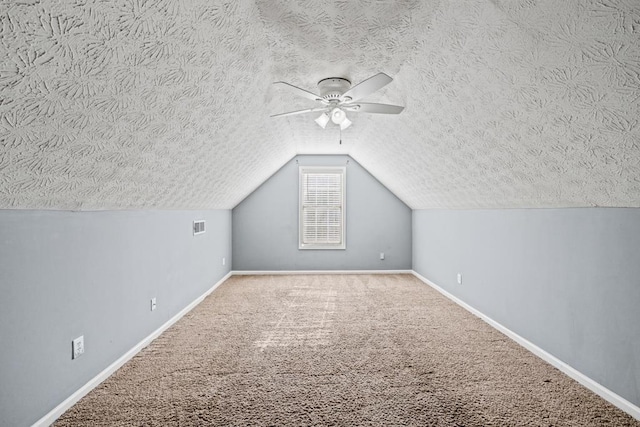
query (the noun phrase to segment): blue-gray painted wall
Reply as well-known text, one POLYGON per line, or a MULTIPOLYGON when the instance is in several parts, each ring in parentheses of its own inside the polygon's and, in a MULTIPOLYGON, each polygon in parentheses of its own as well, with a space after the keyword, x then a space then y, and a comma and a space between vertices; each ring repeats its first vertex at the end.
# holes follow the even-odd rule
POLYGON ((233 270, 394 270, 411 268, 411 209, 407 206, 356 162, 348 156, 298 156, 290 161, 261 186, 233 209, 233 270), (299 210, 298 166, 341 166, 346 166, 346 250, 299 250, 298 243, 299 210), (385 253, 385 260, 380 260, 380 252, 385 253))
POLYGON ((0 426, 28 426, 42 417, 202 294, 229 272, 231 263, 231 211, 156 211, 70 212, 3 210, 0 214, 0 426), (75 360, 71 360, 71 341, 84 334, 85 354, 75 360), (205 219, 207 230, 203 235, 192 236, 192 221, 196 219, 205 219), (157 309, 151 313, 149 300, 157 297, 157 309), (222 266, 222 257, 226 257, 226 266, 222 266))
POLYGON ((350 159, 347 172, 348 189, 348 207, 360 207, 348 213, 348 230, 356 226, 356 236, 347 235, 348 249, 359 249, 353 254, 324 255, 335 251, 309 251, 297 258, 297 165, 291 161, 233 211, 234 254, 249 256, 239 262, 231 257, 232 211, 134 211, 100 212, 0 211, 0 425, 31 425, 227 274, 232 263, 236 269, 413 269, 490 317, 636 405, 640 403, 640 209, 608 208, 516 210, 429 210, 412 212, 357 164, 346 156, 299 156, 298 162, 309 165, 343 164, 350 159), (72 362, 71 339, 84 334, 87 354, 72 362), (261 233, 262 245, 241 247, 244 230, 261 233), (194 238, 191 229, 193 219, 207 219, 207 233, 194 238), (158 309, 151 313, 148 300, 157 296, 158 309), (463 273, 463 284, 456 284, 456 273, 463 273), (379 251, 386 251, 387 260, 378 260, 379 251), (275 189, 286 196, 272 198, 275 189), (286 235, 285 242, 272 237, 286 235), (285 205, 293 212, 282 213, 285 205))
POLYGON ((632 403, 640 406, 640 209, 610 208, 580 208, 576 209, 452 210, 422 210, 413 212, 413 269, 420 274, 498 322, 632 403), (457 273, 462 273, 462 284, 457 284, 457 273))

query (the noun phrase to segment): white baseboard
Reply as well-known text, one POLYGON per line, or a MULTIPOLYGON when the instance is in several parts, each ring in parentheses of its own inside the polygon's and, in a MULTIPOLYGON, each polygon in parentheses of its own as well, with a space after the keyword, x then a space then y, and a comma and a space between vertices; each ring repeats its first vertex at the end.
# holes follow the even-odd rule
POLYGON ((636 419, 640 420, 640 408, 582 373, 524 338, 492 319, 455 296, 416 272, 412 271, 413 275, 448 298, 487 323, 519 344, 531 352, 606 400, 627 413, 636 419))
POLYGON ((238 271, 232 271, 232 275, 291 275, 322 274, 340 274, 344 275, 353 274, 412 274, 414 270, 286 270, 264 271, 260 270, 256 271, 246 270, 240 270, 238 271))
POLYGON ((221 284, 233 274, 229 272, 209 289, 174 316, 132 348, 61 403, 35 423, 34 422, 33 427, 42 427, 51 425, 55 420, 87 394, 110 376, 166 330, 199 304, 221 284))

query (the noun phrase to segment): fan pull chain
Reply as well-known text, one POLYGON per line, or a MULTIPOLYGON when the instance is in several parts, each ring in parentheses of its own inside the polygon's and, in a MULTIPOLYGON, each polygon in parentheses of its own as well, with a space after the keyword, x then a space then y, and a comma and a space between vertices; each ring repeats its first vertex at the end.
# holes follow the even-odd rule
POLYGON ((340 133, 340 137, 339 144, 342 145, 342 129, 341 127, 339 131, 340 133))

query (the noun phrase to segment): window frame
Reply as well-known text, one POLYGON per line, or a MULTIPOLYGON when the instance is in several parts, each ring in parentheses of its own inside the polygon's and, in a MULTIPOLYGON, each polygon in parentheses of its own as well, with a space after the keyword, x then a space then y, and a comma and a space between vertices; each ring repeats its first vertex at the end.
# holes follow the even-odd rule
POLYGON ((305 166, 299 165, 298 211, 299 227, 298 246, 300 250, 346 250, 346 167, 342 166, 305 166), (341 228, 340 243, 304 243, 304 176, 310 173, 320 173, 339 174, 341 177, 341 216, 340 214, 341 228))

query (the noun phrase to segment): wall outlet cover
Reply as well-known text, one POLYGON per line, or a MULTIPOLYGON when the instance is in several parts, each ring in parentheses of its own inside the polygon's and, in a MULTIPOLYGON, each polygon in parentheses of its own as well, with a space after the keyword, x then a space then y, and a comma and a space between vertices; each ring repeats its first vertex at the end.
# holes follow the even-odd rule
POLYGON ((156 299, 155 297, 151 299, 151 311, 154 311, 156 308, 156 299))
POLYGON ((80 336, 72 341, 72 359, 76 359, 81 356, 84 352, 84 336, 80 336))
POLYGON ((463 274, 459 273, 457 275, 457 282, 458 284, 462 284, 462 275, 463 274))

